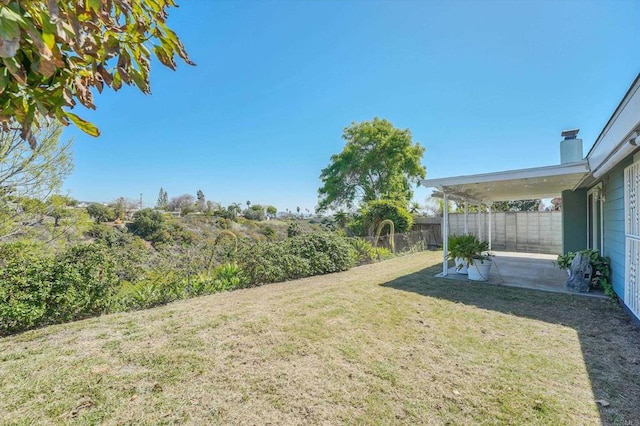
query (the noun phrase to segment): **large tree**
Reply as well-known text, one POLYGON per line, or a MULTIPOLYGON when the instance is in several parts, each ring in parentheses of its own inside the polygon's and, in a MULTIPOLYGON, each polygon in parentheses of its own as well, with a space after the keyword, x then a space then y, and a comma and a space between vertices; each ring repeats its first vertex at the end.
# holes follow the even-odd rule
POLYGON ((165 67, 176 68, 175 55, 192 64, 179 38, 166 24, 167 9, 176 5, 174 0, 0 0, 0 124, 4 129, 19 128, 22 136, 33 146, 37 140, 32 133, 32 124, 37 113, 52 118, 67 126, 71 121, 88 134, 96 136, 100 133, 96 127, 69 111, 78 103, 95 110, 92 89, 102 92, 105 85, 117 91, 124 84, 137 86, 143 93, 150 93, 149 78, 151 51, 165 67))
POLYGON ((41 200, 45 200, 50 194, 59 189, 64 179, 73 169, 71 146, 71 141, 60 142, 61 126, 57 122, 47 126, 44 122, 32 132, 37 142, 31 147, 22 139, 18 130, 8 131, 0 131, 0 239, 9 236, 34 223, 39 222, 44 211, 41 200))
POLYGON ((189 194, 184 194, 177 197, 172 197, 169 202, 167 206, 167 211, 180 211, 184 215, 194 211, 196 204, 196 198, 189 194))
POLYGON ((524 211, 537 211, 541 201, 540 199, 530 199, 526 200, 518 200, 512 201, 492 202, 492 210, 495 211, 513 212, 524 211))
POLYGON ((420 162, 425 149, 418 143, 413 142, 410 130, 395 128, 392 123, 384 119, 375 118, 371 121, 353 123, 344 129, 343 138, 346 142, 342 152, 331 157, 331 162, 321 173, 322 186, 319 190, 319 202, 318 211, 329 209, 352 208, 357 204, 382 199, 396 200, 406 205, 413 195, 412 184, 417 184, 420 178, 425 178, 426 169, 420 162))
POLYGON ((166 190, 164 190, 161 186, 159 193, 156 205, 156 208, 161 209, 166 209, 167 206, 169 202, 168 198, 168 194, 166 190))

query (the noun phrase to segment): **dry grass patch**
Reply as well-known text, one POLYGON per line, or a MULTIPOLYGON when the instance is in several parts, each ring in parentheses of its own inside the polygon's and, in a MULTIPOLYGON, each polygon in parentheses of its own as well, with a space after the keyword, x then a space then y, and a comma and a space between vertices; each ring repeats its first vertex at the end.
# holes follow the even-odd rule
POLYGON ((636 396, 640 393, 640 335, 616 305, 600 300, 433 279, 441 254, 430 252, 411 255, 341 273, 187 300, 146 311, 114 315, 36 330, 0 340, 0 422, 24 424, 70 423, 141 424, 199 423, 204 424, 334 424, 342 422, 372 424, 464 424, 475 423, 536 424, 630 424, 640 417, 636 396), (596 399, 606 399, 611 405, 599 412, 596 399))

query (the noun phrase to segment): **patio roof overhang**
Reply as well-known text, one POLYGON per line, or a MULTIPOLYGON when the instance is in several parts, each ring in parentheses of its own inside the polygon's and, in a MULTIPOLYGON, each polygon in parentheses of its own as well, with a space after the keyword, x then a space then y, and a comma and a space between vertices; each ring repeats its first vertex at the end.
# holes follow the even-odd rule
MULTIPOLYGON (((583 161, 551 166, 497 172, 491 173, 422 180, 420 185, 431 188, 435 188, 442 193, 446 193, 449 199, 480 203, 557 197, 565 190, 575 190, 590 172, 588 161, 583 161)), ((437 191, 433 196, 438 196, 437 191)))

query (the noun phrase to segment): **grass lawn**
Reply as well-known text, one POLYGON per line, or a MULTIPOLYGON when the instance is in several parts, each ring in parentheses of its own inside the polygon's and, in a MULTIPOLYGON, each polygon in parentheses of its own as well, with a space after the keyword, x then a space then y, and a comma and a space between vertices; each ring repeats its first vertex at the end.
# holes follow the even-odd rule
POLYGON ((354 269, 347 272, 204 297, 145 311, 107 316, 69 324, 54 326, 0 339, 0 424, 104 423, 109 424, 340 424, 538 424, 561 425, 611 424, 634 425, 640 420, 640 333, 614 302, 434 278, 442 252, 424 252, 354 269), (596 400, 604 400, 609 405, 601 408, 596 400))

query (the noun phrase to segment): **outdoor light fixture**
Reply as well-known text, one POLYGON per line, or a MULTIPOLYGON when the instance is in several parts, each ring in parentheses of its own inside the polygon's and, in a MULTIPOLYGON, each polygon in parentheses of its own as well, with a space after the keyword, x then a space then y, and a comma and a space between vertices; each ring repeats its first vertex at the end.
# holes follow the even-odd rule
POLYGON ((633 145, 634 146, 638 146, 638 142, 639 143, 637 139, 638 135, 638 131, 634 131, 630 136, 628 140, 629 144, 633 145))

